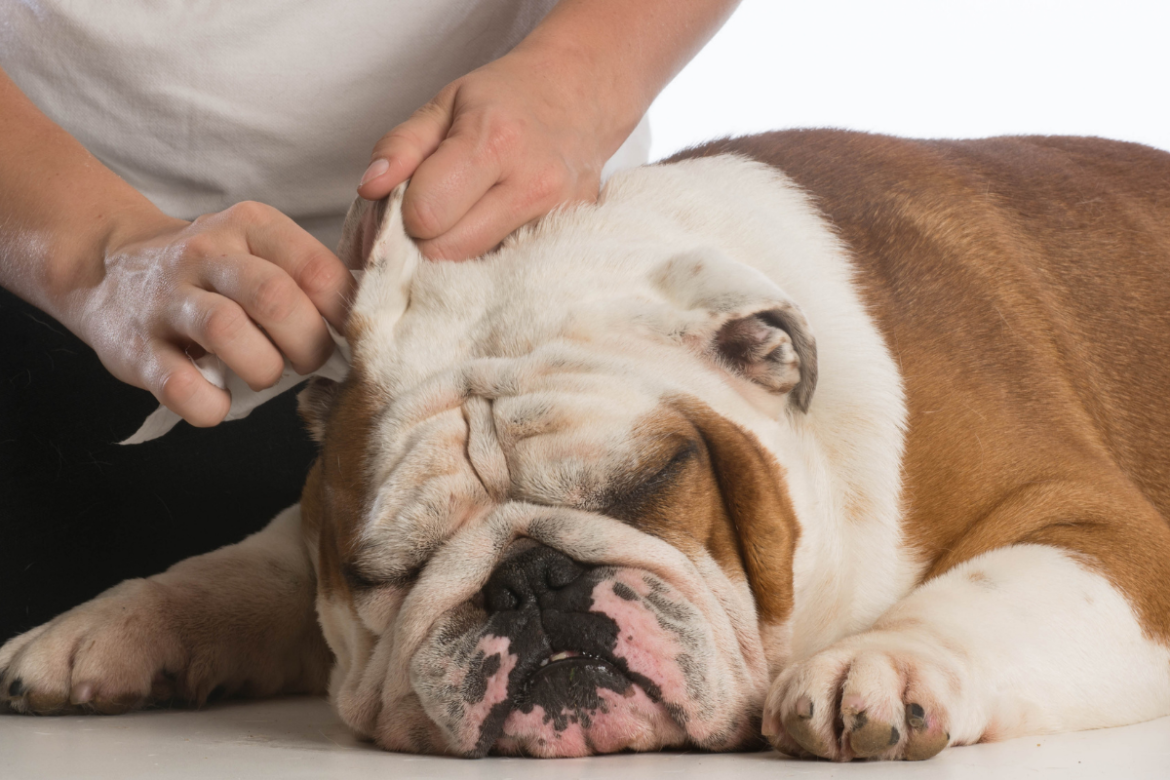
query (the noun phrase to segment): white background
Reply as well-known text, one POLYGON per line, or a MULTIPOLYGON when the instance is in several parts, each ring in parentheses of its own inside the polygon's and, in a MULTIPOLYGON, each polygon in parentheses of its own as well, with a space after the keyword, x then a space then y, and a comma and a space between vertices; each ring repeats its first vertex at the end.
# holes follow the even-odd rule
POLYGON ((745 0, 725 27, 661 95, 650 113, 653 134, 652 160, 689 145, 716 137, 792 127, 836 127, 916 137, 973 137, 1020 133, 1098 135, 1141 142, 1170 150, 1170 0, 1007 0, 959 1, 933 0, 745 0))

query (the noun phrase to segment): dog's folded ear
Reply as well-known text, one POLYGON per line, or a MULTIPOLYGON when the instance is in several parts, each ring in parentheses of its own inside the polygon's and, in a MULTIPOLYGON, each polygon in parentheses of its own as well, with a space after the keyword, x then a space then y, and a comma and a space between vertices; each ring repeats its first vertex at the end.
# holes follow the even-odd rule
POLYGON ((411 282, 422 258, 416 244, 406 233, 400 209, 407 184, 403 182, 386 199, 375 202, 357 198, 347 215, 337 255, 352 269, 362 269, 361 284, 347 324, 347 332, 352 346, 360 352, 362 333, 368 328, 376 328, 389 335, 409 304, 411 282))
POLYGON ((719 355, 742 375, 774 393, 781 394, 789 393, 791 405, 803 412, 807 412, 816 381, 816 354, 815 343, 801 313, 793 307, 778 307, 727 320, 718 331, 715 338, 715 346, 719 355))
POLYGON ((797 305, 774 283, 758 270, 732 261, 713 250, 700 250, 673 257, 658 268, 653 277, 655 285, 683 310, 684 322, 679 329, 690 343, 699 344, 704 352, 735 372, 775 394, 787 394, 790 405, 801 412, 808 412, 817 379, 817 358, 815 341, 809 324, 797 305))
POLYGON ((346 215, 337 252, 338 257, 352 270, 358 271, 380 267, 388 262, 392 264, 400 263, 407 255, 418 250, 406 234, 401 215, 401 205, 408 182, 404 182, 393 190, 387 197, 377 201, 369 201, 359 197, 355 199, 346 215))

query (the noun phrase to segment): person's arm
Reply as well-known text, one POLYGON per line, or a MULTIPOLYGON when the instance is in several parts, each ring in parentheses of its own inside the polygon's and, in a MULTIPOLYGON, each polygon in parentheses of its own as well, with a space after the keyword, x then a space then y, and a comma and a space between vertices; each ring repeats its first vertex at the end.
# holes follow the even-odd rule
POLYGON ((191 222, 168 217, 88 152, 79 142, 41 113, 0 69, 0 285, 47 312, 94 348, 104 365, 119 379, 151 391, 162 403, 195 425, 214 425, 224 418, 231 403, 226 393, 206 381, 187 356, 192 350, 213 352, 256 389, 272 385, 281 375, 284 353, 300 373, 316 369, 327 359, 334 345, 320 316, 341 329, 353 278, 334 255, 278 210, 247 202, 191 222))
POLYGON ((406 178, 412 178, 404 200, 404 222, 429 258, 463 259, 488 252, 513 230, 564 203, 597 200, 601 168, 631 132, 659 92, 729 17, 739 0, 562 0, 511 53, 449 84, 433 100, 377 142, 358 193, 369 200, 383 197, 406 178))

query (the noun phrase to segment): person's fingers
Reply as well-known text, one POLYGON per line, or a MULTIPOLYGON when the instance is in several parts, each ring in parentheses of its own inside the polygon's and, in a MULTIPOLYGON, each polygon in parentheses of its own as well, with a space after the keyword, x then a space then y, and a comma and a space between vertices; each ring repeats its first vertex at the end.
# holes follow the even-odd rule
POLYGON ((355 285, 353 277, 339 258, 287 216, 275 208, 254 202, 245 202, 234 205, 224 212, 224 216, 244 231, 248 253, 274 263, 287 273, 322 315, 337 329, 342 332, 355 285))
POLYGON ((420 249, 429 259, 462 260, 479 256, 490 251, 514 230, 542 216, 557 205, 575 200, 585 201, 589 198, 583 193, 576 193, 567 176, 554 169, 550 169, 542 176, 513 179, 499 183, 489 190, 447 231, 435 238, 418 242, 420 249))
POLYGON ((470 133, 452 133, 415 171, 404 196, 402 206, 403 223, 408 233, 419 240, 434 239, 452 229, 501 179, 500 155, 485 152, 482 138, 470 133))
POLYGON ((216 293, 196 288, 190 291, 183 306, 183 310, 177 317, 174 324, 179 335, 196 343, 207 351, 216 355, 254 390, 260 390, 271 386, 279 380, 284 368, 284 361, 279 351, 236 302, 216 293))
POLYGON ((146 388, 152 392, 159 402, 194 426, 201 427, 210 427, 221 423, 230 409, 230 395, 225 391, 214 386, 201 374, 188 357, 173 344, 158 341, 153 343, 152 358, 143 380, 146 388))
MULTIPOLYGON (((319 311, 289 274, 276 264, 257 257, 247 255, 204 262, 202 270, 203 282, 210 289, 239 304, 251 320, 262 327, 270 339, 288 358, 298 373, 307 374, 321 366, 334 350, 334 344, 319 311)), ((227 355, 217 352, 230 365, 227 355)))
POLYGON ((454 92, 450 90, 443 90, 436 98, 419 109, 407 120, 393 129, 379 140, 371 155, 371 163, 363 175, 357 191, 360 196, 369 200, 377 200, 387 196, 394 188, 413 175, 420 163, 435 151, 446 136, 450 127, 454 92))

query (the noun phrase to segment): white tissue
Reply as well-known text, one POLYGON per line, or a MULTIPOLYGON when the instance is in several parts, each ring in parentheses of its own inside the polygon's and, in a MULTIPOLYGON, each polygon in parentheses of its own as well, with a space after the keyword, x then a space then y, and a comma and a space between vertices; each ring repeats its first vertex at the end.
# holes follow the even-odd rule
MULTIPOLYGON (((245 418, 257 407, 313 376, 320 376, 337 381, 343 380, 349 371, 350 354, 347 342, 330 326, 329 331, 337 346, 330 358, 318 369, 306 375, 297 374, 287 359, 280 379, 275 385, 260 391, 253 391, 243 379, 229 369, 218 356, 208 354, 192 362, 207 380, 218 387, 227 390, 231 397, 231 406, 224 422, 245 418)), ((138 444, 161 437, 183 418, 161 405, 143 423, 133 435, 119 444, 126 445, 138 444)))

